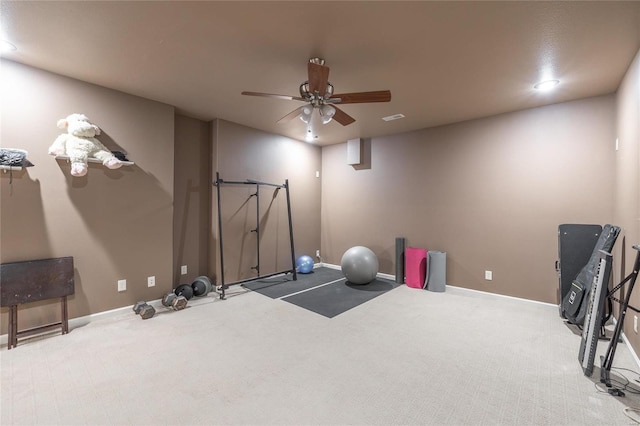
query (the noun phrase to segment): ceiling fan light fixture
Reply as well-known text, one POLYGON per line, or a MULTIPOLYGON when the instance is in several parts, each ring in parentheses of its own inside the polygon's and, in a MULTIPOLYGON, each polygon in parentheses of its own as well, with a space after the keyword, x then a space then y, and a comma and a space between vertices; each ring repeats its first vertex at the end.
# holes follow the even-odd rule
POLYGON ((336 112, 336 109, 332 105, 324 104, 319 107, 319 111, 322 118, 322 124, 326 124, 330 122, 334 116, 336 112))
POLYGON ((309 85, 308 81, 306 81, 301 84, 299 89, 300 95, 303 98, 309 100, 313 97, 312 96, 309 90, 309 85))
POLYGON ((327 87, 326 92, 323 98, 325 100, 327 100, 333 96, 334 90, 334 88, 332 84, 328 82, 327 83, 327 87))
POLYGON ((304 101, 307 105, 295 109, 277 121, 283 123, 298 117, 309 127, 312 123, 325 124, 334 121, 343 126, 349 125, 355 122, 354 118, 333 104, 357 104, 377 102, 390 102, 392 93, 388 90, 335 94, 333 85, 328 81, 330 68, 324 65, 324 59, 312 57, 307 65, 308 80, 304 81, 299 87, 300 96, 295 96, 267 93, 243 91, 241 95, 256 96, 286 100, 304 101), (320 120, 313 117, 313 109, 318 109, 320 120))
POLYGON ((306 106, 301 107, 301 113, 300 118, 305 124, 309 124, 310 123, 313 110, 313 107, 309 105, 304 105, 306 106))

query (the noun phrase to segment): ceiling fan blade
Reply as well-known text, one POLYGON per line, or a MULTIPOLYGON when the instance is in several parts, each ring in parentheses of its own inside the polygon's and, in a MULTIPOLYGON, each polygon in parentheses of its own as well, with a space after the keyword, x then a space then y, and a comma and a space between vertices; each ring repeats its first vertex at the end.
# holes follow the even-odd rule
POLYGON ((341 104, 360 103, 385 102, 389 102, 391 99, 391 92, 388 90, 379 91, 361 92, 352 93, 336 94, 332 95, 328 102, 341 104), (333 102, 332 100, 337 98, 341 100, 333 102))
POLYGON ((302 107, 299 107, 289 113, 277 121, 277 123, 284 123, 293 119, 301 115, 302 111, 302 107))
POLYGON ((308 62, 308 78, 309 90, 312 94, 316 92, 322 97, 326 93, 329 73, 329 67, 312 62, 308 62))
POLYGON ((291 96, 285 95, 273 94, 257 92, 244 91, 240 93, 243 95, 252 96, 266 97, 279 99, 286 100, 294 100, 305 101, 305 99, 300 97, 291 96))
POLYGON ((335 110, 335 115, 334 113, 333 119, 342 125, 345 126, 355 122, 355 119, 340 109, 334 106, 335 110))

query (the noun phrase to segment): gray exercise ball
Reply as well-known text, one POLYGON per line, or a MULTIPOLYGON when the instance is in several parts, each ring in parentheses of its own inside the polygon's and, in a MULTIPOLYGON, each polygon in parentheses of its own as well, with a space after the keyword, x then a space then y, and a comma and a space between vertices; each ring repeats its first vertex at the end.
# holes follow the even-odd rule
POLYGON ((376 256, 369 248, 362 246, 354 246, 346 251, 343 256, 341 262, 341 268, 343 273, 349 282, 353 284, 367 284, 375 279, 378 272, 379 264, 376 256))

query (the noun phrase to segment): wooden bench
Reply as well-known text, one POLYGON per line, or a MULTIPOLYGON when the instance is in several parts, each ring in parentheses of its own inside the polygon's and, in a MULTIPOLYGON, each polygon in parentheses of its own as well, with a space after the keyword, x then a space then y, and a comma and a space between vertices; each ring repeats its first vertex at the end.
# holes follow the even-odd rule
POLYGON ((69 332, 68 323, 67 296, 74 294, 74 274, 73 257, 58 258, 6 263, 0 264, 0 306, 9 308, 8 339, 8 349, 17 346, 18 336, 39 332, 47 329, 60 327, 63 335, 69 332), (60 297, 61 309, 61 321, 41 326, 19 331, 17 315, 18 305, 60 297))

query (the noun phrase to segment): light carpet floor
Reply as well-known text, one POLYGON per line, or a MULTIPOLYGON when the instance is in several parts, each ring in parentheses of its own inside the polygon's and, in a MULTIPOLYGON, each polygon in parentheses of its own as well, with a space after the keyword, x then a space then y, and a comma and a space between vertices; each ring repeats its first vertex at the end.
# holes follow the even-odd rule
MULTIPOLYGON (((48 425, 196 425, 256 424, 321 425, 620 425, 636 423, 622 412, 627 407, 640 407, 640 397, 629 392, 625 398, 614 397, 598 390, 599 368, 591 379, 584 376, 577 359, 580 338, 559 319, 557 307, 449 288, 446 293, 433 293, 401 286, 331 319, 286 302, 234 287, 224 302, 212 296, 192 302, 184 311, 170 312, 161 308, 154 318, 144 321, 128 310, 96 320, 64 336, 52 335, 19 343, 17 348, 0 351, 1 380, 0 421, 3 425, 33 424, 48 425)), ((639 370, 626 346, 619 344, 614 367, 639 370)), ((638 373, 616 370, 637 385, 638 373)), ((604 353, 607 343, 601 342, 598 351, 604 353)))

